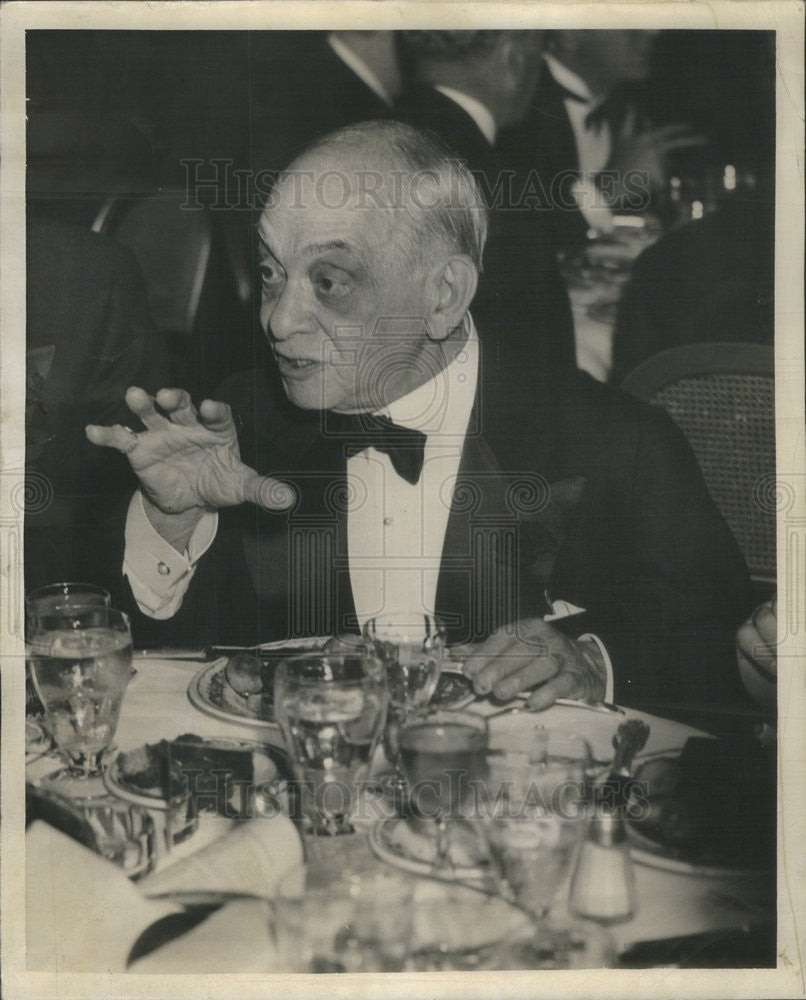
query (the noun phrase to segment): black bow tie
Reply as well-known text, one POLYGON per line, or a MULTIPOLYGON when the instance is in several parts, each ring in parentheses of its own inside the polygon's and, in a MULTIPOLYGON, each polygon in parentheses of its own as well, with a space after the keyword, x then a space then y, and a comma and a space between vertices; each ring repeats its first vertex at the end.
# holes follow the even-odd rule
MULTIPOLYGON (((604 123, 610 123, 615 116, 615 103, 612 97, 607 97, 592 107, 585 117, 584 122, 585 128, 600 131, 604 123)), ((589 105, 593 104, 590 98, 583 96, 562 84, 558 84, 564 98, 572 100, 580 104, 589 105)))
POLYGON ((424 449, 427 436, 423 432, 405 428, 395 424, 388 418, 365 413, 357 414, 337 414, 330 412, 327 421, 327 433, 333 433, 341 445, 345 447, 348 455, 357 454, 370 447, 387 454, 397 474, 413 485, 419 481, 424 459, 424 449))

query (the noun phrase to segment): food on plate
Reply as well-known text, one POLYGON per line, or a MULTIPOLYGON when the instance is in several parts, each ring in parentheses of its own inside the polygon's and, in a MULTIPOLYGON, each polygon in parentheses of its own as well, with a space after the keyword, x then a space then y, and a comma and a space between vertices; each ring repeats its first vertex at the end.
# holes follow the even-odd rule
POLYGON ((775 863, 775 756, 751 741, 690 738, 679 757, 663 757, 647 761, 635 771, 636 785, 631 796, 628 815, 632 829, 648 841, 675 857, 694 863, 731 867, 760 868, 775 863))
POLYGON ((433 706, 450 706, 474 694, 472 681, 459 671, 443 670, 429 704, 433 706))
POLYGON ((251 786, 275 780, 280 776, 276 763, 259 747, 235 741, 209 740, 194 734, 184 734, 173 740, 163 740, 155 744, 147 744, 132 751, 122 752, 117 759, 117 777, 123 785, 140 793, 164 799, 181 793, 188 783, 192 789, 198 792, 218 791, 219 787, 230 790, 236 782, 251 786))

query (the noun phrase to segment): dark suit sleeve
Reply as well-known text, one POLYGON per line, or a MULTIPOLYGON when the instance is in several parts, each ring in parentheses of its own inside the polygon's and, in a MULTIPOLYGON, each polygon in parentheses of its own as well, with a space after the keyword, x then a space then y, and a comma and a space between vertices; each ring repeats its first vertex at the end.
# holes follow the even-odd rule
MULTIPOLYGON (((725 522, 710 497, 691 448, 678 428, 660 411, 648 412, 648 418, 640 423, 634 453, 628 515, 622 522, 621 552, 611 561, 612 575, 597 607, 592 602, 583 620, 569 619, 563 630, 593 631, 604 641, 613 662, 616 701, 665 715, 672 715, 714 731, 725 720, 744 713, 735 658, 734 632, 753 604, 750 583, 742 555, 725 522)), ((602 523, 599 530, 608 532, 608 524, 602 523)))

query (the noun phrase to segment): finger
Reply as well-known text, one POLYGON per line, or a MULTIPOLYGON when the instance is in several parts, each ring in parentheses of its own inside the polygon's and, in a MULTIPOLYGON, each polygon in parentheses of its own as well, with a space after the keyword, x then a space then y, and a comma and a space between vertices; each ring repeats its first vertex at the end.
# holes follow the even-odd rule
POLYGON ((530 709, 538 711, 548 708, 555 703, 558 698, 575 698, 585 694, 580 688, 580 683, 576 675, 567 671, 560 671, 534 691, 527 703, 530 709))
POLYGON ((158 413, 154 405, 154 399, 140 387, 130 387, 126 393, 125 400, 128 407, 143 423, 150 430, 158 429, 166 425, 167 421, 162 415, 158 413))
POLYGON ((484 642, 473 644, 467 644, 463 647, 453 647, 452 651, 466 659, 462 669, 466 676, 472 679, 491 661, 513 644, 514 637, 512 633, 504 629, 494 631, 484 642))
POLYGON ((222 432, 232 429, 234 425, 230 407, 226 404, 222 402, 206 399, 200 404, 199 411, 199 415, 203 424, 210 430, 222 432))
POLYGON ((495 698, 502 700, 509 700, 518 694, 546 681, 555 675, 558 668, 556 663, 547 659, 536 659, 530 661, 498 682, 493 686, 492 693, 495 698))
POLYGON ((691 125, 684 123, 675 123, 662 126, 653 127, 640 134, 640 138, 644 139, 657 140, 665 139, 691 132, 691 125))
POLYGON ((160 389, 156 396, 156 402, 170 419, 174 423, 186 426, 195 426, 198 422, 198 415, 190 396, 185 390, 177 388, 160 389))
POLYGON ((774 646, 777 641, 777 620, 770 603, 765 602, 757 607, 752 616, 752 622, 761 640, 768 646, 774 646))
POLYGON ((119 424, 114 426, 87 425, 85 429, 86 436, 90 442, 98 446, 114 448, 123 453, 128 453, 132 450, 132 443, 134 439, 133 432, 129 429, 119 424))
POLYGON ((280 511, 287 510, 295 504, 297 499, 296 492, 291 484, 266 476, 260 476, 255 470, 249 469, 244 479, 244 499, 267 510, 274 511, 280 511))
POLYGON ((752 624, 746 622, 737 630, 736 643, 740 655, 754 667, 757 672, 766 677, 775 676, 777 663, 776 650, 763 642, 758 632, 752 624))
POLYGON ((675 150, 706 146, 708 142, 707 137, 699 135, 691 135, 665 140, 658 143, 654 144, 657 151, 663 155, 675 150))
MULTIPOLYGON (((473 679, 474 690, 480 695, 500 690, 503 682, 512 675, 516 674, 529 665, 534 659, 533 654, 514 643, 494 658, 488 659, 477 673, 473 679)), ((512 695, 523 689, 523 684, 514 684, 509 686, 504 690, 512 689, 512 695)), ((536 683, 536 679, 531 682, 536 683)))

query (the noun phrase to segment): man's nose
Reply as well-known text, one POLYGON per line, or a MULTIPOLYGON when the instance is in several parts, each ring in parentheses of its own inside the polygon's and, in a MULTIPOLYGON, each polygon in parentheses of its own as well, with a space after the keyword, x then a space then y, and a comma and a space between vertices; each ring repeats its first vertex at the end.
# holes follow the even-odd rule
POLYGON ((278 341, 284 341, 293 335, 310 331, 311 323, 304 295, 292 282, 288 282, 274 303, 269 306, 268 319, 268 324, 271 336, 278 341))

